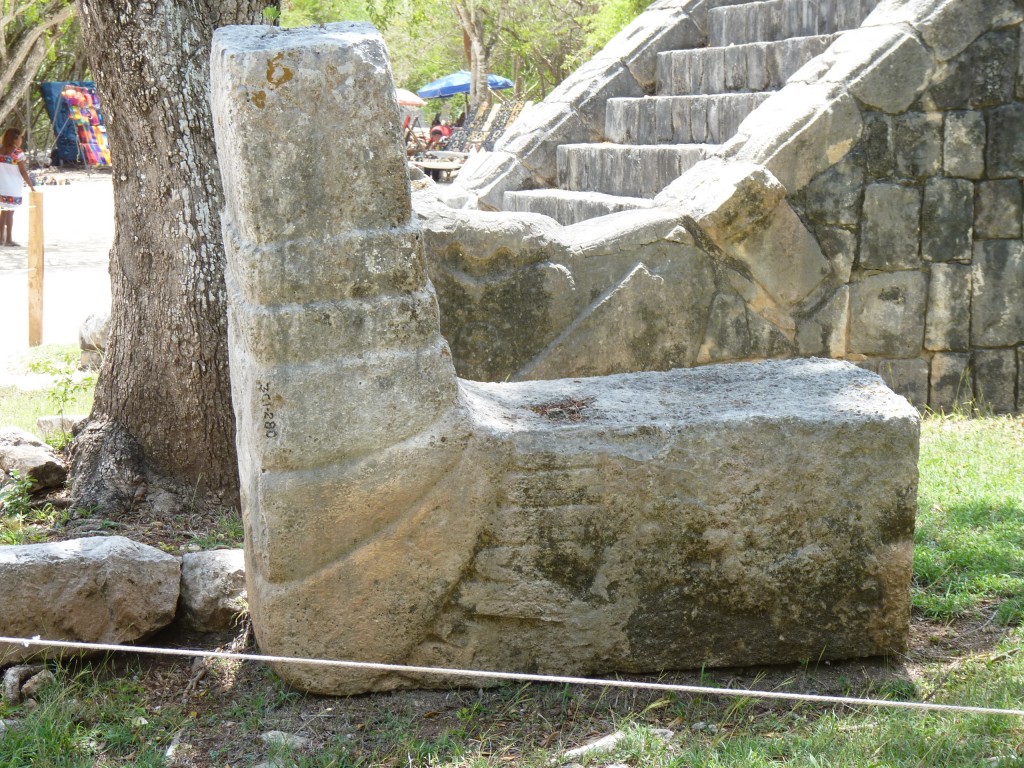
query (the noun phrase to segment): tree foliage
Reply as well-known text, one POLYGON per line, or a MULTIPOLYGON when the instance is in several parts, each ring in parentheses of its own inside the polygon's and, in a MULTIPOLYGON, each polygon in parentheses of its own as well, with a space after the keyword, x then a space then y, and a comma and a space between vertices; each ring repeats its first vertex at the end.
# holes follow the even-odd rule
POLYGON ((39 79, 72 79, 67 76, 80 71, 76 65, 79 36, 73 18, 73 5, 71 0, 0 0, 0 126, 12 125, 24 129, 30 129, 41 123, 46 124, 42 117, 41 97, 33 87, 39 79), (30 99, 29 115, 25 112, 26 96, 30 99))
POLYGON ((370 20, 382 30, 388 46, 397 85, 413 90, 454 70, 478 67, 478 74, 494 72, 511 78, 516 84, 516 95, 522 98, 541 99, 645 7, 647 0, 286 0, 283 7, 283 26, 293 26, 349 19, 370 20))

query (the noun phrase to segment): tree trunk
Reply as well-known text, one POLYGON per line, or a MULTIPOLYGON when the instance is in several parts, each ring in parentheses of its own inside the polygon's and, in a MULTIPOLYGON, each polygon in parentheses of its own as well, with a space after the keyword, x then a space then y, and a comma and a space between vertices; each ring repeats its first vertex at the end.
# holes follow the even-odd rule
POLYGON ((104 107, 113 162, 115 235, 110 257, 112 304, 108 345, 89 422, 77 438, 72 458, 71 491, 74 504, 124 511, 158 489, 197 501, 237 504, 238 485, 227 355, 224 256, 220 224, 222 194, 209 105, 209 55, 213 29, 226 24, 259 22, 268 0, 141 0, 128 11, 118 0, 75 0, 88 57, 104 107))
POLYGON ((473 2, 463 2, 459 0, 452 0, 452 6, 459 19, 464 35, 464 43, 468 54, 470 77, 470 90, 468 100, 468 113, 479 114, 478 107, 489 103, 491 95, 487 80, 489 52, 484 40, 483 11, 473 2))

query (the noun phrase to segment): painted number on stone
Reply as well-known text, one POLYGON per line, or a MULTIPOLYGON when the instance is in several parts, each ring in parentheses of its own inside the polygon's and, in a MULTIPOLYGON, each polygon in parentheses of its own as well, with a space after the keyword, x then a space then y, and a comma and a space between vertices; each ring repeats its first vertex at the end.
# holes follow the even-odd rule
POLYGON ((276 438, 278 435, 278 426, 275 420, 275 415, 271 409, 272 397, 270 391, 270 383, 257 382, 257 388, 259 393, 260 405, 263 410, 262 416, 264 429, 266 438, 276 438))

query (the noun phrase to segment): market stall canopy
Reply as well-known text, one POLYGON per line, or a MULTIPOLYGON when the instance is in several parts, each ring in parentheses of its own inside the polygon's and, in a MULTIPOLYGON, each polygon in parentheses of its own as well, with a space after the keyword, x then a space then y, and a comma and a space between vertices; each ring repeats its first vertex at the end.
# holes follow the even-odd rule
POLYGON ((416 108, 424 106, 426 102, 414 93, 406 89, 400 88, 395 88, 398 104, 401 106, 416 108))
MULTIPOLYGON (((418 96, 425 99, 436 98, 443 98, 462 93, 470 93, 470 72, 462 70, 432 81, 416 91, 418 96)), ((491 90, 499 90, 512 88, 514 84, 511 80, 494 74, 487 74, 488 85, 491 90)))

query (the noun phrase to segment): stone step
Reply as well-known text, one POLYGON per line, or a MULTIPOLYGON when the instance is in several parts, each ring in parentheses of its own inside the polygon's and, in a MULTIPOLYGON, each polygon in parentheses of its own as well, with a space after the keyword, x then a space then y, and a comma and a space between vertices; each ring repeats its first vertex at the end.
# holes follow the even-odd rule
POLYGON ((641 145, 660 144, 720 144, 733 136, 746 116, 770 96, 771 92, 684 96, 663 96, 609 99, 607 103, 605 135, 612 143, 641 145))
POLYGON ((604 143, 563 145, 558 148, 557 159, 559 187, 566 190, 596 192, 629 197, 653 198, 668 184, 697 163, 706 158, 716 147, 710 144, 652 145, 628 145, 604 143))
POLYGON ((681 50, 659 53, 657 61, 657 90, 659 95, 687 95, 761 91, 780 89, 799 68, 823 52, 835 39, 836 35, 819 35, 808 37, 799 37, 777 42, 762 42, 721 47, 681 50))
POLYGON ((648 208, 653 205, 653 201, 645 198, 618 196, 595 192, 573 191, 557 189, 505 192, 502 206, 505 211, 539 213, 549 216, 565 226, 589 219, 625 210, 648 208))
POLYGON ((784 40, 790 38, 831 34, 859 26, 880 0, 763 0, 739 5, 732 5, 715 8, 708 12, 708 42, 711 47, 784 40))

